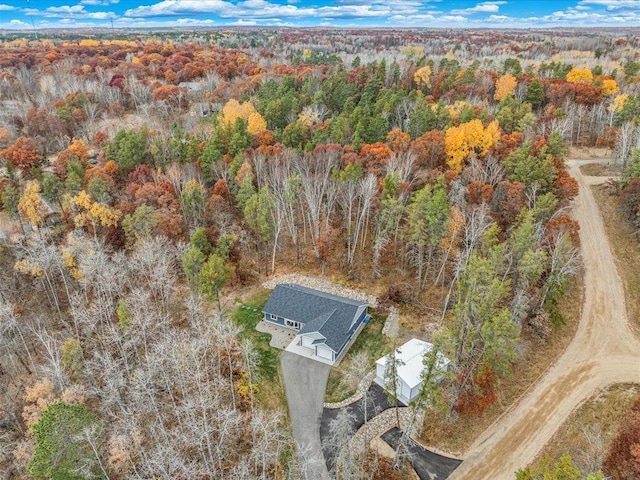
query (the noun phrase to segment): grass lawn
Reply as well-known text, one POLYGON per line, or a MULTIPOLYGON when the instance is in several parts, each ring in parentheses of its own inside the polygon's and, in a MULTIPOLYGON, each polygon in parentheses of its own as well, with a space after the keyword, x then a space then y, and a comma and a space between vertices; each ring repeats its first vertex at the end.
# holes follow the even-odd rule
POLYGON ((369 313, 370 318, 369 322, 361 332, 356 340, 344 357, 337 368, 335 367, 331 370, 328 381, 325 402, 338 402, 354 394, 358 385, 345 385, 342 379, 343 374, 351 365, 352 358, 359 352, 363 351, 367 353, 370 369, 373 370, 376 360, 391 350, 391 341, 381 333, 386 319, 386 316, 370 308, 369 313))
POLYGON ((259 397, 263 403, 272 404, 272 399, 277 403, 286 405, 285 393, 281 379, 279 358, 280 350, 269 345, 271 335, 256 331, 255 327, 262 318, 262 309, 270 294, 270 290, 263 289, 245 301, 237 300, 241 305, 232 313, 231 317, 234 322, 244 328, 238 338, 251 340, 258 355, 259 397))

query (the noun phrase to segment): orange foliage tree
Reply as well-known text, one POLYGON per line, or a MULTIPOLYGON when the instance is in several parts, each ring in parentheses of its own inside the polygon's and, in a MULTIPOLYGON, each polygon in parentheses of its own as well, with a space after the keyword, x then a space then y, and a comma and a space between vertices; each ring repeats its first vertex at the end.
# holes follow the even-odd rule
POLYGON ((29 137, 19 137, 12 145, 0 151, 0 157, 4 158, 10 163, 12 167, 27 171, 40 165, 43 159, 35 142, 29 137))

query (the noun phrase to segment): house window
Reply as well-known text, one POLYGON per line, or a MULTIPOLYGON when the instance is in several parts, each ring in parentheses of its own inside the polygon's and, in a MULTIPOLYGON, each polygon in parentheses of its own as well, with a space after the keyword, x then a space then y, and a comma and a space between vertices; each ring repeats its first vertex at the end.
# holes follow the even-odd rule
POLYGON ((298 329, 300 328, 300 322, 289 320, 285 320, 285 325, 291 327, 298 329))
POLYGON ((273 321, 276 321, 277 320, 277 316, 273 314, 269 314, 269 319, 273 321))

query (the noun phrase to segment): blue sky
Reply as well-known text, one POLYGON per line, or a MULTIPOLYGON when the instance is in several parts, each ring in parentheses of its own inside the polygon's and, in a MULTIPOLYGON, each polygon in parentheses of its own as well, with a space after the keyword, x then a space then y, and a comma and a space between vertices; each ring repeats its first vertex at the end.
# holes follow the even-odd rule
POLYGON ((29 30, 33 28, 110 26, 112 21, 115 27, 203 26, 240 25, 320 26, 443 27, 505 27, 596 26, 640 26, 640 0, 510 0, 466 1, 429 0, 425 1, 407 0, 136 0, 0 0, 0 28, 23 29, 29 30))

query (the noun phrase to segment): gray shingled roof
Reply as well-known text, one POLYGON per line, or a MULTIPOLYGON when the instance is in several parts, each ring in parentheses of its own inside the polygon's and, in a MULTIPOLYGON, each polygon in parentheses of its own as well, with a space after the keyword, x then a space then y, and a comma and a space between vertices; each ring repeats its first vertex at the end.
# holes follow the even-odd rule
POLYGON ((299 332, 299 334, 318 332, 326 338, 326 345, 338 353, 346 341, 349 329, 359 309, 367 305, 366 303, 346 298, 293 284, 281 284, 276 286, 264 307, 263 311, 268 314, 272 314, 306 324, 299 332))

